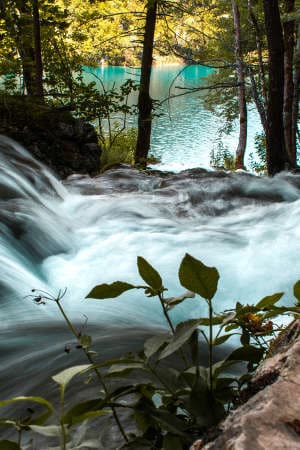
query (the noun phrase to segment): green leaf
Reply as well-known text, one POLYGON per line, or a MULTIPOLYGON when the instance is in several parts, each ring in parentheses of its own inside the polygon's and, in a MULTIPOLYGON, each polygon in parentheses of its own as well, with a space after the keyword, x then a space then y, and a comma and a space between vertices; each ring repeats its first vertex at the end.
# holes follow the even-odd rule
POLYGON ((216 346, 219 345, 220 345, 226 342, 230 337, 234 335, 234 333, 230 333, 232 334, 228 334, 218 337, 217 337, 214 339, 212 344, 216 346))
POLYGON ((16 397, 6 400, 0 401, 0 407, 2 406, 6 406, 13 403, 17 402, 30 401, 38 403, 45 406, 48 410, 50 414, 55 411, 54 408, 51 403, 42 397, 34 396, 18 396, 20 397, 16 397))
POLYGON ((157 353, 160 348, 165 344, 169 342, 171 338, 169 333, 164 333, 166 334, 154 336, 146 340, 144 346, 144 352, 147 359, 148 359, 156 353, 157 353))
MULTIPOLYGON (((265 297, 261 300, 254 306, 259 309, 263 309, 268 308, 276 304, 281 298, 284 294, 285 293, 275 293, 275 294, 268 296, 265 297)), ((300 290, 300 287, 299 288, 300 290)))
POLYGON ((158 272, 142 257, 138 256, 137 260, 138 270, 141 277, 151 288, 157 291, 161 290, 163 286, 162 284, 162 280, 158 272))
POLYGON ((136 369, 143 370, 144 368, 144 364, 139 362, 132 362, 132 363, 113 365, 108 371, 107 375, 110 376, 117 376, 124 375, 129 373, 133 370, 138 370, 136 369))
POLYGON ((240 341, 243 346, 248 345, 249 345, 250 341, 250 333, 247 331, 245 330, 244 329, 240 338, 240 341))
POLYGON ((294 286, 293 292, 295 297, 298 301, 299 303, 300 301, 300 280, 296 282, 294 286))
POLYGON ((102 409, 106 403, 104 399, 98 398, 97 399, 93 399, 82 402, 79 403, 70 408, 63 417, 62 419, 64 423, 70 426, 71 426, 75 423, 78 423, 78 418, 82 417, 88 413, 98 412, 102 410, 102 409))
POLYGON ((83 372, 92 367, 90 364, 85 364, 87 365, 83 365, 73 366, 64 370, 52 377, 53 380, 60 385, 63 390, 64 390, 73 377, 83 372))
POLYGON ((150 416, 158 423, 161 428, 165 430, 175 434, 176 435, 185 436, 186 424, 181 420, 173 414, 172 414, 165 410, 160 410, 156 409, 153 413, 150 413, 150 416))
POLYGON ((196 295, 192 292, 188 291, 187 292, 181 295, 182 296, 166 298, 164 299, 164 303, 167 304, 169 310, 170 310, 177 305, 181 303, 185 300, 188 299, 196 297, 194 296, 196 295))
POLYGON ((193 333, 199 325, 199 319, 193 319, 188 321, 180 323, 176 328, 174 336, 171 338, 170 342, 162 352, 159 356, 159 360, 163 359, 169 356, 175 352, 185 344, 190 338, 193 333))
POLYGON ((199 325, 208 326, 210 325, 210 322, 213 324, 211 325, 218 325, 223 323, 223 317, 221 316, 214 316, 211 321, 210 320, 209 318, 199 318, 199 325))
POLYGON ((200 261, 188 254, 186 254, 181 263, 179 270, 179 277, 181 285, 187 289, 198 294, 205 299, 210 300, 214 297, 217 289, 219 274, 216 268, 206 266, 200 261))
POLYGON ((232 360, 237 361, 248 361, 254 363, 259 363, 265 351, 261 348, 255 347, 250 345, 246 345, 235 350, 228 356, 226 360, 228 361, 232 360))
POLYGON ((213 394, 210 390, 206 381, 200 377, 199 377, 196 384, 193 387, 188 398, 185 406, 191 414, 195 417, 197 421, 197 425, 201 427, 210 427, 216 424, 223 417, 224 413, 224 409, 222 405, 214 398, 213 394))
POLYGON ((0 450, 21 450, 21 447, 15 442, 7 440, 1 440, 0 443, 0 450))
POLYGON ((93 288, 85 298, 101 299, 114 298, 118 297, 119 296, 123 293, 129 290, 131 290, 137 288, 133 285, 125 282, 117 281, 110 284, 106 284, 106 283, 99 285, 93 288))
POLYGON ((59 437, 61 434, 61 427, 59 426, 53 425, 45 426, 31 425, 30 427, 32 431, 33 431, 39 434, 49 437, 59 437))
POLYGON ((183 449, 182 445, 181 440, 179 437, 169 433, 168 434, 164 436, 163 443, 163 450, 181 450, 183 449))
POLYGON ((227 371, 228 368, 238 363, 240 361, 230 360, 223 360, 221 361, 216 362, 218 363, 213 364, 212 368, 213 370, 213 374, 214 378, 217 378, 222 372, 227 371))

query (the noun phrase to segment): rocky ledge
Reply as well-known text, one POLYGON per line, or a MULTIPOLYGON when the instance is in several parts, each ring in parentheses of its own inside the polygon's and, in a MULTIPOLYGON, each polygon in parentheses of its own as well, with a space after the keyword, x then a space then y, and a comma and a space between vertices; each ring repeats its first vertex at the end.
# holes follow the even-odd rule
POLYGON ((56 108, 52 108, 43 104, 37 104, 25 97, 20 96, 12 97, 8 96, 4 98, 0 98, 0 133, 14 139, 21 144, 39 160, 55 171, 62 179, 74 173, 82 173, 93 175, 99 173, 100 167, 100 160, 101 150, 98 143, 97 135, 93 126, 81 119, 74 118, 69 111, 56 108))
POLYGON ((275 344, 272 350, 272 356, 266 359, 258 369, 250 387, 250 396, 249 400, 230 414, 220 426, 221 432, 215 440, 206 444, 199 440, 189 450, 300 450, 300 336, 300 321, 295 320, 287 329, 286 333, 275 344))

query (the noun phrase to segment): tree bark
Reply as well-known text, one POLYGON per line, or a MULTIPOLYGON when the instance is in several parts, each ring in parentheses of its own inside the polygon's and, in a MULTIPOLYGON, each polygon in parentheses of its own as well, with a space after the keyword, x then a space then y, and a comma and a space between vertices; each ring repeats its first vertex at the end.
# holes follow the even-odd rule
POLYGON ((152 112, 153 102, 150 96, 150 84, 153 56, 154 37, 157 14, 157 6, 158 2, 149 0, 147 8, 145 28, 143 44, 143 51, 141 67, 141 73, 139 94, 138 101, 138 132, 135 156, 135 162, 140 166, 145 168, 147 163, 147 159, 150 147, 151 132, 152 124, 152 112))
MULTIPOLYGON (((295 167, 296 165, 296 149, 293 145, 292 132, 293 98, 294 93, 293 70, 294 44, 295 20, 291 20, 283 22, 284 48, 285 52, 284 57, 284 123, 285 143, 286 149, 291 165, 295 167)), ((294 11, 295 5, 295 0, 285 0, 285 12, 288 14, 294 11)))
POLYGON ((284 77, 284 50, 283 35, 279 10, 278 0, 263 0, 264 15, 267 40, 268 44, 269 60, 268 64, 269 80, 269 85, 267 109, 267 125, 266 140, 267 168, 268 174, 272 176, 286 169, 288 160, 285 149, 285 144, 283 123, 284 77))
MULTIPOLYGON (((297 41, 295 53, 294 64, 294 70, 293 83, 294 91, 293 95, 292 116, 292 133, 291 131, 292 139, 291 143, 293 149, 294 148, 296 154, 297 144, 297 134, 298 130, 297 128, 298 124, 299 112, 300 88, 300 24, 298 24, 297 31, 297 41)), ((295 155, 297 161, 297 155, 295 155)))
POLYGON ((34 45, 35 67, 35 94, 42 99, 44 98, 43 79, 43 66, 41 48, 41 39, 40 26, 39 5, 38 0, 32 0, 33 21, 34 35, 34 45))
POLYGON ((235 169, 244 169, 244 159, 247 141, 247 112, 246 97, 245 86, 244 67, 242 59, 241 34, 240 14, 239 9, 235 0, 232 0, 232 7, 234 23, 235 35, 235 53, 236 69, 239 86, 238 89, 239 117, 239 142, 236 152, 235 169))
POLYGON ((261 88, 263 99, 264 108, 266 108, 267 100, 267 92, 266 81, 265 70, 262 53, 262 35, 260 27, 258 21, 254 12, 252 6, 251 0, 248 0, 248 6, 249 16, 255 32, 256 45, 258 58, 259 70, 259 77, 261 88))

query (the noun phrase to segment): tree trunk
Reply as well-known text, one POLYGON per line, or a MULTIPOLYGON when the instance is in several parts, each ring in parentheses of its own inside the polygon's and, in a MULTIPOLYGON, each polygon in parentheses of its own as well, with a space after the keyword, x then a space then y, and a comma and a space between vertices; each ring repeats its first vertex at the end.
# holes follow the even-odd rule
POLYGON ((258 57, 259 71, 259 77, 261 88, 263 98, 264 108, 266 108, 267 100, 267 94, 266 79, 262 53, 262 35, 260 27, 257 19, 253 10, 251 0, 248 0, 248 6, 249 16, 255 32, 256 45, 258 57))
MULTIPOLYGON (((295 167, 296 165, 296 148, 293 148, 292 129, 292 121, 293 99, 294 90, 293 75, 294 40, 295 24, 295 20, 291 20, 283 22, 284 48, 285 52, 284 57, 284 123, 285 143, 286 149, 291 165, 295 167)), ((294 11, 295 0, 285 0, 285 12, 288 14, 294 11)))
POLYGON ((138 132, 135 156, 135 162, 142 167, 146 167, 150 144, 152 120, 152 109, 153 103, 150 94, 150 83, 153 55, 154 37, 157 14, 157 1, 148 1, 143 44, 143 49, 139 95, 138 100, 138 132))
POLYGON ((35 67, 35 94, 42 99, 44 98, 43 79, 43 66, 41 50, 41 43, 40 24, 39 7, 38 0, 32 0, 33 19, 34 37, 34 45, 35 67))
POLYGON ((272 176, 286 169, 288 159, 285 150, 285 144, 283 122, 284 77, 284 49, 283 36, 279 10, 278 0, 263 0, 264 15, 267 40, 268 44, 269 60, 268 68, 269 76, 269 87, 267 109, 267 125, 266 140, 267 168, 268 174, 272 176))
POLYGON ((247 141, 247 113, 246 96, 245 87, 244 68, 242 59, 241 36, 240 14, 239 9, 235 0, 232 0, 232 7, 234 23, 235 35, 235 51, 236 69, 239 86, 238 89, 239 115, 239 142, 236 152, 235 169, 244 169, 244 159, 247 141))
MULTIPOLYGON (((297 35, 297 41, 294 61, 295 59, 294 73, 293 82, 294 92, 293 96, 292 117, 292 133, 291 131, 292 139, 292 148, 294 148, 296 154, 297 144, 297 127, 299 114, 300 86, 300 24, 298 24, 297 35)), ((295 155, 295 159, 297 160, 297 155, 295 155)))

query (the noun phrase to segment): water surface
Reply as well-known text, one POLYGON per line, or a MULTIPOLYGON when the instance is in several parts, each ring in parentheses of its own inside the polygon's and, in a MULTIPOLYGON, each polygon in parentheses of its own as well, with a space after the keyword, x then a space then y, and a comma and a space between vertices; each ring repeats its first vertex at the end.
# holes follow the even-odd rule
MULTIPOLYGON (((207 91, 200 91, 171 99, 165 102, 157 112, 160 116, 154 118, 151 142, 151 153, 162 160, 158 167, 168 170, 180 170, 195 167, 209 167, 210 152, 216 148, 219 140, 218 131, 225 124, 225 120, 214 115, 205 108, 203 101, 207 91)), ((196 88, 205 84, 205 78, 214 70, 200 65, 180 66, 153 66, 151 85, 151 95, 153 99, 162 101, 171 96, 183 94, 182 88, 196 88)), ((103 66, 96 69, 86 68, 86 79, 90 81, 96 81, 94 74, 102 80, 106 88, 120 85, 130 78, 138 82, 140 70, 121 67, 103 66)), ((246 161, 250 152, 254 152, 254 136, 261 129, 258 117, 254 109, 249 107, 248 141, 246 161)), ((222 142, 234 154, 238 143, 238 131, 236 126, 231 136, 222 136, 222 142)), ((134 105, 137 99, 137 95, 132 95, 130 100, 134 105)), ((131 119, 130 123, 136 124, 135 120, 131 119)))

